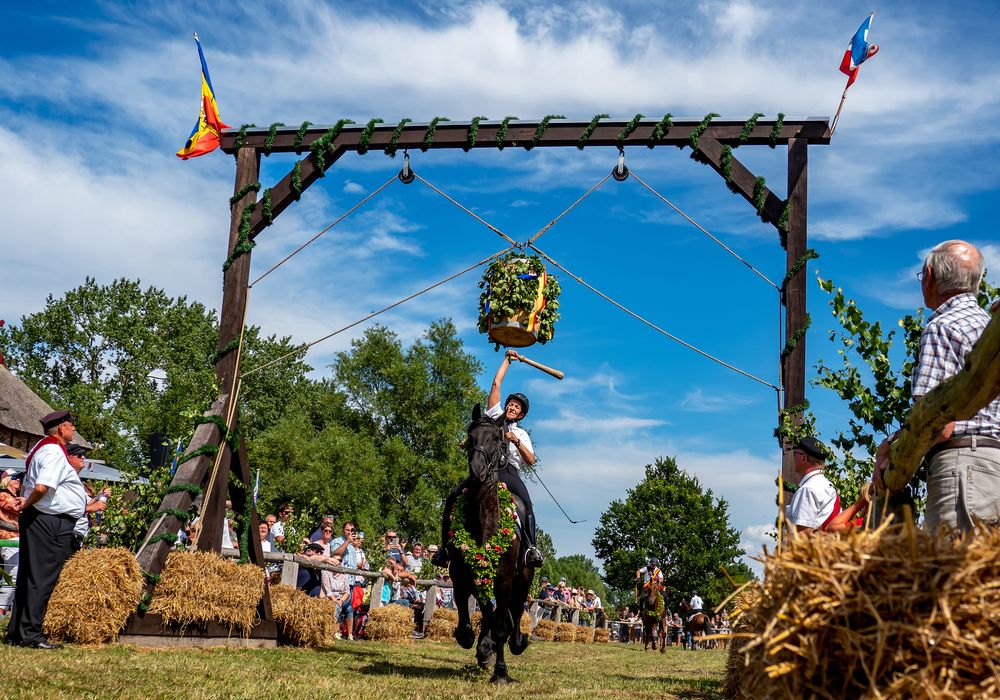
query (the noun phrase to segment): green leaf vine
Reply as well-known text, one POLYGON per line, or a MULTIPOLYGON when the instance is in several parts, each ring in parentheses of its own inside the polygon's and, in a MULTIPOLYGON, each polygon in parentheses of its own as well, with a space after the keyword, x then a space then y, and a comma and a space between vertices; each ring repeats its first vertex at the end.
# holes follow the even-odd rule
POLYGON ((245 144, 247 132, 249 128, 256 128, 256 124, 243 124, 239 129, 234 144, 235 150, 238 150, 245 144))
POLYGON ((640 120, 644 118, 644 114, 636 114, 623 128, 617 137, 618 147, 621 148, 624 146, 625 139, 635 130, 640 120))
POLYGON ((604 118, 609 118, 610 114, 598 114, 593 117, 588 125, 585 129, 578 141, 577 148, 583 150, 586 144, 589 140, 599 121, 604 118))
POLYGON ((774 149, 776 146, 783 127, 785 114, 779 112, 775 123, 769 136, 769 142, 770 148, 774 149))
POLYGON ((536 146, 544 133, 547 129, 551 120, 554 119, 566 119, 565 115, 551 114, 553 115, 546 115, 537 126, 531 141, 530 143, 525 145, 525 150, 530 150, 536 146))
POLYGON ((498 149, 503 150, 505 146, 504 142, 508 129, 510 121, 519 119, 519 117, 511 115, 507 115, 502 121, 497 133, 496 140, 498 149))
POLYGON ((295 138, 293 142, 293 147, 295 150, 296 154, 301 154, 302 151, 301 146, 306 133, 309 127, 312 126, 312 122, 308 121, 303 121, 298 130, 295 138))
POLYGON ((335 139, 346 125, 356 123, 352 120, 348 119, 340 119, 324 133, 324 135, 312 143, 309 147, 317 165, 319 177, 325 177, 326 163, 325 157, 327 153, 333 150, 333 144, 335 139))
POLYGON ((383 119, 377 117, 371 119, 364 128, 359 138, 359 142, 357 151, 362 156, 368 152, 374 129, 377 124, 384 123, 383 119))
POLYGON ((291 172, 291 178, 290 182, 291 188, 295 195, 294 199, 297 200, 299 199, 303 190, 301 175, 302 161, 296 161, 291 172))
POLYGON ((757 122, 764 114, 759 112, 756 112, 746 121, 739 138, 739 143, 742 144, 746 142, 755 127, 757 122))
POLYGON ((384 154, 394 157, 398 148, 397 144, 406 124, 412 122, 412 120, 408 118, 402 118, 394 130, 387 145, 384 150, 384 154))
POLYGON ((230 209, 246 195, 251 192, 255 192, 259 191, 262 183, 258 182, 249 183, 245 185, 232 196, 229 201, 230 209))
POLYGON ((275 122, 270 125, 268 133, 265 138, 263 150, 265 156, 269 156, 272 150, 278 128, 286 125, 280 122, 275 122))
POLYGON ((446 117, 434 117, 428 125, 420 150, 426 152, 431 147, 436 131, 437 127, 440 122, 444 122, 451 121, 446 117))
POLYGON ((648 142, 647 147, 651 149, 655 147, 673 125, 671 113, 666 113, 659 123, 655 126, 648 142))
POLYGON ((468 132, 466 145, 462 149, 467 152, 474 147, 477 141, 479 127, 480 121, 489 119, 485 116, 476 116, 471 120, 468 132))
POLYGON ((689 144, 691 147, 693 152, 697 152, 699 147, 699 141, 701 136, 708 127, 713 119, 721 116, 717 113, 712 112, 706 115, 702 120, 692 131, 689 137, 689 144))

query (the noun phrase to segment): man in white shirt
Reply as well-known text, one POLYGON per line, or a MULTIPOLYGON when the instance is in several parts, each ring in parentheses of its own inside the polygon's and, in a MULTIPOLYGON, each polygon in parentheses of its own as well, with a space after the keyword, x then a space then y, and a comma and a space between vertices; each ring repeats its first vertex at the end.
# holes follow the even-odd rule
POLYGON ((689 603, 691 608, 691 614, 693 615, 701 612, 704 606, 703 601, 698 594, 697 591, 693 591, 693 593, 689 603))
POLYGON ((7 633, 8 643, 39 649, 58 649, 61 645, 49 643, 42 633, 42 626, 49 599, 64 565, 71 553, 75 523, 86 512, 87 496, 80 478, 69 462, 66 445, 70 443, 75 433, 72 416, 66 411, 57 411, 39 419, 47 436, 37 443, 28 456, 21 497, 16 501, 21 513, 19 519, 21 556, 15 592, 15 611, 7 633))
POLYGON ((798 531, 813 531, 820 530, 840 512, 839 497, 835 488, 823 473, 826 457, 829 452, 823 443, 813 437, 804 437, 793 448, 795 470, 802 478, 790 504, 786 508, 785 518, 789 528, 794 528, 798 531))

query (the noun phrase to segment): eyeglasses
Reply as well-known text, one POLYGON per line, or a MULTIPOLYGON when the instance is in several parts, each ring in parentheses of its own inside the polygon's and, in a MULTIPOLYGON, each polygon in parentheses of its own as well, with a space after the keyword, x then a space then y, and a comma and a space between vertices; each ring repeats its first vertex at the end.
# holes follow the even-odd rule
POLYGON ((920 271, 916 273, 916 278, 920 281, 922 281, 925 275, 926 270, 925 269, 921 269, 920 271))
POLYGON ((334 531, 330 528, 324 528, 320 531, 325 532, 330 532, 334 531))

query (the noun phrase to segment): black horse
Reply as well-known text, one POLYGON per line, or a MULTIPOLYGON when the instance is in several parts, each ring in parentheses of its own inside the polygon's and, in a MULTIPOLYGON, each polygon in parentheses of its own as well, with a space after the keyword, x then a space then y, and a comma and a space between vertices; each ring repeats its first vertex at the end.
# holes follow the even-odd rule
MULTIPOLYGON (((484 669, 495 663, 491 683, 507 684, 512 682, 504 657, 504 646, 509 643, 510 651, 516 655, 528 648, 529 640, 520 630, 520 622, 534 572, 523 564, 524 558, 520 550, 522 539, 517 532, 510 546, 501 556, 493 585, 493 600, 476 596, 483 616, 476 652, 477 663, 484 669)), ((466 530, 478 545, 482 545, 498 532, 500 525, 500 510, 498 498, 498 474, 506 464, 507 447, 503 439, 502 416, 496 420, 486 417, 477 403, 473 411, 468 433, 467 447, 470 475, 463 485, 467 488, 464 512, 456 512, 456 520, 463 517, 466 530)), ((449 540, 450 571, 454 587, 454 599, 460 616, 454 637, 463 648, 472 648, 475 638, 467 602, 471 595, 476 595, 475 574, 464 558, 464 553, 449 540)))

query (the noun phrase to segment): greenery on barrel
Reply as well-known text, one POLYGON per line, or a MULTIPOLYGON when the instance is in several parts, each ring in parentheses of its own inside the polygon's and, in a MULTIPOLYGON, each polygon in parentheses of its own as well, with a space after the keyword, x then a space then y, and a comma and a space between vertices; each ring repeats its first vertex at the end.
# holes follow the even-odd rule
MULTIPOLYGON (((531 313, 534 307, 538 291, 537 279, 521 279, 519 275, 531 274, 540 275, 546 270, 538 255, 525 256, 522 252, 513 251, 494 260, 487 268, 479 285, 483 290, 480 296, 478 328, 481 333, 488 333, 490 315, 496 321, 513 318, 520 312, 531 313)), ((545 305, 538 315, 537 340, 544 344, 553 337, 555 323, 559 317, 558 311, 561 288, 555 276, 547 275, 543 292, 545 305)))

